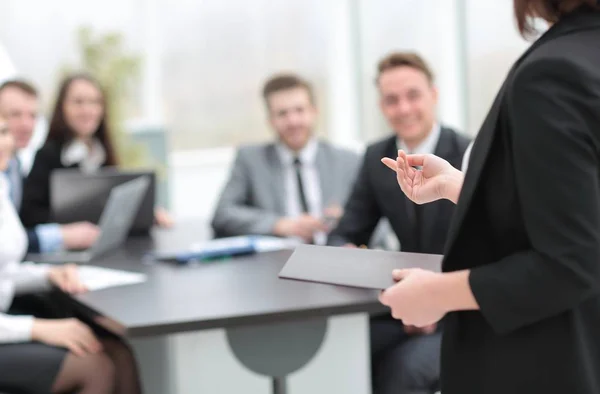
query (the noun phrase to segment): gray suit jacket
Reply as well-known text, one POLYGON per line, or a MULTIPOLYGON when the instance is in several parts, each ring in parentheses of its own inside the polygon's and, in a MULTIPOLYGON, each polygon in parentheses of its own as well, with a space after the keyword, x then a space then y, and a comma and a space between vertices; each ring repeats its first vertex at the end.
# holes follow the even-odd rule
MULTIPOLYGON (((239 149, 228 181, 220 197, 212 222, 212 226, 216 237, 253 234, 270 235, 277 220, 285 215, 285 194, 283 168, 274 143, 264 145, 243 147, 239 149)), ((352 188, 360 163, 360 157, 352 152, 335 147, 328 143, 320 141, 315 163, 319 173, 323 207, 333 204, 344 206, 352 188)))

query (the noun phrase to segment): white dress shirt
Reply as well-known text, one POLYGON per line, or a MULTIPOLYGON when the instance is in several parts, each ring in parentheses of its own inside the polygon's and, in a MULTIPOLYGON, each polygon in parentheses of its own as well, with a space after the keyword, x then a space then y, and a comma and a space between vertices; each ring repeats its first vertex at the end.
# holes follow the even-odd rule
MULTIPOLYGON (((294 162, 296 157, 301 161, 301 176, 306 200, 310 215, 319 218, 323 216, 322 196, 322 192, 318 170, 316 167, 316 158, 318 150, 318 141, 312 138, 301 151, 296 154, 282 143, 276 145, 278 154, 282 164, 284 179, 285 211, 287 217, 298 217, 302 215, 302 205, 298 188, 296 173, 294 162)), ((315 233, 314 238, 315 244, 325 245, 327 237, 325 233, 315 233)))
POLYGON ((399 138, 397 140, 397 145, 398 149, 402 149, 408 154, 433 154, 435 151, 440 138, 441 130, 441 126, 437 123, 435 123, 431 131, 425 140, 413 149, 409 149, 404 141, 399 138))
POLYGON ((100 141, 95 138, 92 141, 91 149, 86 143, 78 139, 73 140, 63 147, 61 154, 61 162, 66 168, 77 163, 83 172, 93 172, 99 169, 104 163, 106 159, 106 152, 100 141))
POLYGON ((467 171, 471 153, 474 142, 474 139, 469 145, 464 153, 461 168, 461 170, 464 174, 467 171))
MULTIPOLYGON (((47 277, 49 267, 45 265, 38 265, 30 263, 19 263, 27 249, 27 236, 9 196, 8 182, 4 173, 0 173, 0 302, 0 312, 5 312, 10 306, 15 294, 22 294, 51 288, 47 277)), ((12 316, 0 313, 0 343, 7 343, 27 341, 31 340, 31 331, 33 323, 33 316, 12 316)))

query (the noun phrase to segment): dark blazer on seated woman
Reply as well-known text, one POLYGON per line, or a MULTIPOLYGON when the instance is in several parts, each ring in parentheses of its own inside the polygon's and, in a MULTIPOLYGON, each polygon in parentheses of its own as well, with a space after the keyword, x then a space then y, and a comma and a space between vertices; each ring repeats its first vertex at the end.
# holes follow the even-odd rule
POLYGON ((117 162, 111 139, 105 95, 98 81, 88 74, 73 74, 65 79, 60 86, 45 145, 37 153, 31 170, 24 184, 20 216, 24 226, 31 227, 52 221, 50 207, 50 177, 53 170, 67 168, 79 168, 85 172, 92 172, 103 166, 115 166, 117 162))
MULTIPOLYGON (((23 198, 20 213, 21 220, 26 227, 52 222, 50 206, 50 175, 55 169, 78 168, 89 171, 109 165, 106 159, 106 154, 100 153, 92 158, 87 157, 79 145, 80 141, 73 141, 69 143, 56 141, 48 141, 37 153, 31 170, 25 182, 23 190, 23 198)), ((103 152, 103 146, 94 139, 95 152, 103 152)))

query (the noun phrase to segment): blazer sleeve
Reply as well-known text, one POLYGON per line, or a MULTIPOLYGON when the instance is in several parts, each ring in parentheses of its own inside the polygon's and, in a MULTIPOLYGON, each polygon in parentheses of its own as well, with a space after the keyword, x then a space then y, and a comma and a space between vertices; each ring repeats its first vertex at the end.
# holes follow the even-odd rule
POLYGON ((28 228, 30 229, 26 229, 26 232, 28 240, 28 248, 27 252, 30 253, 39 253, 40 251, 40 244, 38 235, 34 229, 28 228))
POLYGON ((30 172, 24 184, 23 193, 23 198, 20 211, 20 216, 24 226, 27 228, 31 228, 37 225, 50 222, 50 175, 55 166, 53 162, 51 153, 44 147, 37 152, 30 172))
POLYGON ((352 243, 356 245, 368 244, 380 218, 381 214, 373 192, 373 188, 370 181, 368 160, 380 160, 373 157, 368 150, 365 155, 351 194, 344 209, 344 213, 337 226, 329 235, 327 243, 333 246, 341 246, 348 243, 352 243))
POLYGON ((273 233, 273 229, 279 217, 276 213, 255 207, 250 205, 250 194, 251 190, 250 175, 244 157, 243 150, 239 150, 237 154, 229 179, 221 194, 211 223, 214 231, 217 236, 231 236, 252 234, 265 235, 269 235, 273 233))
POLYGON ((600 198, 598 150, 598 134, 600 130, 600 97, 599 78, 594 79, 571 60, 553 60, 545 59, 523 66, 516 76, 511 89, 507 91, 507 109, 517 192, 525 227, 530 243, 530 248, 508 256, 495 263, 473 269, 470 274, 470 285, 483 315, 498 333, 505 334, 573 309, 590 297, 598 294, 600 283, 600 198))

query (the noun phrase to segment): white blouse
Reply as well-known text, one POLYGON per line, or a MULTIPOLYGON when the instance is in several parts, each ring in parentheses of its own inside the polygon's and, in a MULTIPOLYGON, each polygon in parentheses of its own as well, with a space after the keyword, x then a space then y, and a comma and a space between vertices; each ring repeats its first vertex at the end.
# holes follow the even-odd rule
POLYGON ((91 144, 91 147, 81 140, 77 139, 73 140, 63 147, 61 154, 61 163, 66 167, 76 164, 78 164, 81 170, 89 173, 98 170, 106 160, 106 152, 100 141, 94 137, 91 144))
POLYGON ((49 289, 48 272, 49 266, 30 263, 19 263, 27 251, 27 236, 16 211, 9 197, 8 183, 4 173, 0 172, 0 343, 9 343, 31 341, 31 331, 33 324, 33 316, 12 316, 1 313, 9 309, 15 295, 22 294, 49 289))
POLYGON ((467 171, 471 153, 474 142, 475 141, 472 141, 467 148, 463 156, 463 158, 461 168, 461 170, 464 174, 467 171))

